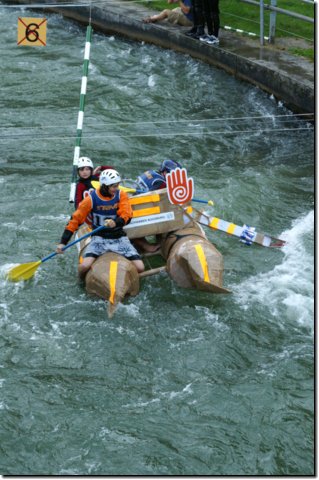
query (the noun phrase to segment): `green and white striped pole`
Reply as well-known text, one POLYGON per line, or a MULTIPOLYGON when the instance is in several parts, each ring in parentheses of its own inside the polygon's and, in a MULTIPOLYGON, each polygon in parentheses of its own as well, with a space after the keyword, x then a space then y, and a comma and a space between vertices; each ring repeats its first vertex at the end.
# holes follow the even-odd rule
POLYGON ((89 62, 90 51, 91 45, 92 29, 91 25, 88 25, 87 28, 83 67, 83 73, 81 85, 80 100, 77 125, 77 131, 75 147, 74 152, 73 165, 72 178, 70 192, 69 202, 74 204, 75 198, 76 185, 77 177, 77 170, 78 160, 80 156, 80 150, 81 144, 84 115, 85 100, 87 85, 89 62))

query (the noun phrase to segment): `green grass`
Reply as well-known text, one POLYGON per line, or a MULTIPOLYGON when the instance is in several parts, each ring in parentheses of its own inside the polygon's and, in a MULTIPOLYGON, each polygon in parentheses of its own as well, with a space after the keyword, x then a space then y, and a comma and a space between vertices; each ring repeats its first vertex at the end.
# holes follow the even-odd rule
POLYGON ((291 53, 296 55, 305 57, 312 61, 314 61, 314 53, 313 49, 292 48, 289 48, 289 50, 291 53))
MULTIPOLYGON (((246 31, 250 31, 259 35, 259 8, 252 5, 246 4, 238 0, 222 0, 221 5, 221 21, 222 25, 229 25, 235 28, 240 28, 246 31)), ((313 24, 299 20, 283 14, 277 13, 276 18, 276 37, 294 37, 296 36, 304 38, 313 43, 314 35, 314 28, 313 24)), ((304 15, 313 18, 314 16, 314 8, 311 4, 304 3, 299 0, 278 0, 276 5, 280 8, 304 15)), ((264 27, 265 36, 268 36, 269 26, 269 19, 270 11, 265 10, 264 15, 265 22, 264 27)), ((270 2, 266 0, 265 3, 269 4, 270 2)))
MULTIPOLYGON (((313 60, 314 56, 314 24, 310 23, 279 13, 276 14, 276 27, 275 38, 291 38, 295 43, 288 49, 291 53, 304 56, 313 60), (295 41, 306 41, 309 45, 296 46, 295 41)), ((220 0, 220 18, 222 27, 226 25, 236 29, 240 29, 246 32, 252 32, 259 36, 259 26, 260 14, 259 7, 245 3, 239 0, 220 0)), ((297 13, 314 19, 314 5, 302 2, 301 0, 277 0, 277 7, 297 13)), ((167 0, 156 0, 154 1, 146 1, 145 4, 151 8, 157 10, 161 10, 165 8, 173 8, 177 5, 167 5, 167 0)), ((270 10, 264 10, 264 35, 269 37, 269 22, 270 10)), ((270 0, 264 0, 265 5, 270 4, 270 0)))

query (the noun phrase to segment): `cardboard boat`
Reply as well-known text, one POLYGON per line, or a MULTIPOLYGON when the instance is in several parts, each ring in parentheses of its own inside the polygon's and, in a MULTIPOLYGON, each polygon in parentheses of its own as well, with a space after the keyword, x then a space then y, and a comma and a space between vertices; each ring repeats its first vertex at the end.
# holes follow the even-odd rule
POLYGON ((166 266, 168 274, 180 287, 189 288, 215 293, 230 293, 230 291, 222 287, 224 266, 223 261, 223 256, 207 238, 202 228, 194 221, 190 221, 181 228, 172 232, 163 235, 162 246, 162 251, 163 255, 166 260, 166 266))
MULTIPOLYGON (((129 197, 133 210, 133 217, 130 223, 124 228, 130 241, 136 238, 161 235, 161 248, 159 253, 162 257, 164 266, 149 269, 139 275, 132 262, 117 254, 110 252, 99 257, 93 264, 85 279, 85 284, 87 292, 109 301, 109 317, 113 314, 117 304, 123 301, 125 297, 138 295, 139 291, 141 278, 165 271, 179 287, 196 289, 213 293, 231 293, 222 286, 224 268, 222 255, 207 238, 201 226, 186 213, 187 205, 180 206, 171 204, 165 189, 129 197)), ((85 249, 90 241, 90 237, 78 243, 79 262, 82 261, 85 249)), ((84 223, 75 235, 79 237, 90 231, 90 227, 84 223)))

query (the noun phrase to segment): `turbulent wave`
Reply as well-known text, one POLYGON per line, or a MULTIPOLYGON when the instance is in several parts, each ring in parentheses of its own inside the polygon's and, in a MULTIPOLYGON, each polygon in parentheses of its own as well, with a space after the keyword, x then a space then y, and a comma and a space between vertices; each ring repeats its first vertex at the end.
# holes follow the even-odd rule
POLYGON ((314 229, 314 212, 312 211, 306 215, 294 221, 291 229, 284 232, 281 237, 288 241, 282 250, 284 254, 282 262, 271 271, 254 276, 247 279, 236 287, 236 300, 243 308, 247 308, 252 303, 260 303, 268 307, 273 316, 289 319, 308 327, 313 327, 314 301, 314 259, 312 250, 314 229))
MULTIPOLYGON (((224 257, 226 287, 233 289, 233 295, 216 295, 179 288, 167 274, 143 278, 138 296, 126 299, 109 321, 105 302, 87 295, 82 282, 78 282, 76 247, 44 264, 28 282, 8 282, 6 272, 16 264, 38 260, 53 251, 75 206, 68 203, 85 40, 85 27, 60 16, 48 14, 49 43, 45 49, 17 48, 12 28, 1 28, 0 35, 3 48, 1 86, 1 218, 2 232, 0 258, 0 352, 1 472, 8 475, 278 475, 313 474, 313 339, 311 333, 313 317, 313 212, 301 216, 313 208, 313 132, 305 130, 300 120, 280 116, 288 112, 258 89, 188 56, 112 36, 93 34, 81 154, 90 156, 96 165, 110 164, 118 167, 123 176, 133 179, 143 171, 159 166, 165 157, 179 160, 196 181, 196 197, 215 200, 217 215, 240 224, 246 222, 277 236, 281 230, 288 246, 280 250, 245 246, 233 237, 206 229, 206 233, 224 257), (285 135, 277 134, 288 125, 285 135)), ((3 25, 16 25, 18 12, 13 9, 0 9, 3 25)), ((34 12, 24 9, 19 15, 33 16, 34 12)))

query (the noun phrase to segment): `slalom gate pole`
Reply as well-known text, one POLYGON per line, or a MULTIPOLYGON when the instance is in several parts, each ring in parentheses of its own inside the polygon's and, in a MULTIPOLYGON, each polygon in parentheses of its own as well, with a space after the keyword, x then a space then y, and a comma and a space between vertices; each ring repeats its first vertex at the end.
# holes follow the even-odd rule
POLYGON ((83 72, 81 84, 80 101, 78 116, 76 140, 75 145, 73 163, 72 178, 71 182, 69 202, 74 204, 76 187, 77 175, 77 170, 78 160, 80 156, 80 152, 84 114, 85 101, 87 85, 89 62, 90 50, 91 46, 92 28, 90 24, 88 24, 86 32, 86 39, 84 57, 83 68, 83 72))

